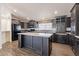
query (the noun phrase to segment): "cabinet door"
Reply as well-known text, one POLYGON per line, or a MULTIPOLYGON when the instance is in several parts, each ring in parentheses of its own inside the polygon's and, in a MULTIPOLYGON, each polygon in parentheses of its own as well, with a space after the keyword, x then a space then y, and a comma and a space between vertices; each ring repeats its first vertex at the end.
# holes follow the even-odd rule
POLYGON ((57 42, 61 43, 65 43, 66 41, 66 37, 63 35, 58 35, 57 42))
POLYGON ((42 37, 38 37, 34 36, 36 37, 33 36, 33 48, 37 53, 41 55, 42 53, 42 37))
POLYGON ((76 37, 76 42, 74 50, 76 51, 74 51, 75 55, 79 56, 79 39, 77 38, 76 37))
POLYGON ((64 43, 69 44, 69 34, 67 34, 66 37, 66 42, 64 43))
POLYGON ((42 50, 43 54, 41 55, 45 56, 49 56, 51 54, 52 46, 51 38, 43 38, 43 50, 42 48, 43 52, 42 50))
POLYGON ((32 48, 32 36, 24 36, 23 43, 24 47, 27 48, 32 48))
POLYGON ((73 48, 74 44, 75 41, 73 40, 75 39, 73 35, 71 35, 70 38, 70 44, 73 48))
POLYGON ((71 35, 69 35, 68 42, 71 47, 71 35))
POLYGON ((56 30, 57 32, 61 32, 61 23, 59 21, 56 25, 56 30))
POLYGON ((21 26, 21 28, 25 28, 24 22, 20 22, 21 26))
POLYGON ((66 31, 66 27, 65 22, 61 22, 61 23, 60 27, 61 25, 60 29, 61 27, 60 31, 62 32, 65 32, 66 31))

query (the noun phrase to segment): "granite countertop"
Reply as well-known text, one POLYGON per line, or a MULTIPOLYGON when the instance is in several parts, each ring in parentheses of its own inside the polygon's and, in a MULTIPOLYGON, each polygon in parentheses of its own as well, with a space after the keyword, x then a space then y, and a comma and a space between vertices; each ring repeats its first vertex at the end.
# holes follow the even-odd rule
POLYGON ((73 34, 71 32, 67 32, 67 34, 73 34))
POLYGON ((67 33, 57 33, 55 34, 62 35, 67 35, 67 33))
POLYGON ((79 38, 79 36, 76 35, 71 33, 67 33, 71 35, 72 35, 77 38, 79 38))
POLYGON ((25 28, 27 29, 22 28, 22 29, 19 30, 31 30, 27 28, 25 28))
POLYGON ((45 37, 49 37, 53 35, 54 34, 42 33, 33 33, 27 32, 25 33, 18 33, 18 35, 23 35, 34 36, 45 37))
POLYGON ((23 30, 28 30, 24 28, 20 28, 22 29, 18 29, 22 31, 23 30))
POLYGON ((79 36, 77 36, 75 35, 76 38, 79 38, 79 36))

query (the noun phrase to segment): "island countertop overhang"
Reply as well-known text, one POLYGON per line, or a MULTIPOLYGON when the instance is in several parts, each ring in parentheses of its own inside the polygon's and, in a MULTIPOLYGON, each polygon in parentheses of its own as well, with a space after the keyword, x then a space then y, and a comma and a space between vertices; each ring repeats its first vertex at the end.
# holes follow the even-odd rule
POLYGON ((53 35, 54 34, 44 33, 33 33, 27 32, 25 33, 18 33, 18 35, 22 35, 33 36, 45 37, 49 37, 53 35))

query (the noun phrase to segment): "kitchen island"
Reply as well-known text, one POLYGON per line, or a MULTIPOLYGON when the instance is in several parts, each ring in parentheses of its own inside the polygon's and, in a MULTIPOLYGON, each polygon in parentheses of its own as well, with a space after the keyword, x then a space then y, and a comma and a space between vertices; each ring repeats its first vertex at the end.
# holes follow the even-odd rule
POLYGON ((17 42, 20 44, 18 44, 20 48, 30 49, 34 51, 36 53, 43 56, 49 56, 51 54, 52 46, 52 34, 44 33, 35 33, 28 32, 24 33, 18 33, 18 37, 19 41, 17 42))

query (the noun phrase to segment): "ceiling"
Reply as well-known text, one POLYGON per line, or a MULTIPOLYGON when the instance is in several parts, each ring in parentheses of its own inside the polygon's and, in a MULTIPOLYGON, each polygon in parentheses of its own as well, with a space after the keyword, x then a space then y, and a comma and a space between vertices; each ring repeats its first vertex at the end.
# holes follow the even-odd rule
POLYGON ((50 19, 56 17, 54 16, 66 15, 70 16, 70 11, 74 4, 75 3, 11 3, 9 4, 8 4, 10 8, 14 11, 14 13, 19 15, 28 19, 40 20, 41 19, 50 19))

